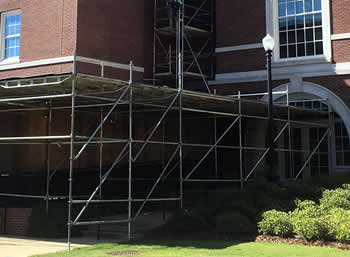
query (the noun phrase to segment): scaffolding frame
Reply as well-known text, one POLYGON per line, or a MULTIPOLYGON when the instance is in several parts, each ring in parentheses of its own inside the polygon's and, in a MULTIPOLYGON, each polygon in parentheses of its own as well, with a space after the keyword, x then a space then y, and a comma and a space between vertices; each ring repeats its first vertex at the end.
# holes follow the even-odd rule
MULTIPOLYGON (((35 96, 11 95, 0 99, 0 103, 8 107, 2 111, 14 112, 21 111, 47 110, 49 114, 47 135, 41 136, 13 137, 0 137, 0 144, 42 144, 47 145, 46 186, 44 195, 28 195, 0 193, 1 197, 15 197, 40 199, 45 200, 47 211, 49 207, 49 200, 60 198, 68 198, 68 247, 71 248, 71 226, 77 226, 93 224, 99 225, 103 224, 128 223, 128 238, 132 239, 132 225, 148 202, 177 201, 183 208, 183 185, 190 182, 237 183, 243 188, 244 184, 248 182, 268 153, 269 148, 257 147, 248 147, 243 144, 244 134, 242 127, 242 120, 247 119, 268 120, 265 115, 267 108, 264 102, 254 101, 244 98, 263 94, 240 94, 236 96, 223 96, 184 90, 183 83, 182 69, 179 65, 178 88, 163 88, 140 84, 133 82, 133 63, 129 64, 130 78, 128 82, 90 76, 76 73, 76 65, 77 59, 75 54, 73 74, 59 79, 59 83, 52 86, 51 82, 34 84, 26 88, 38 90, 29 92, 40 94, 35 96), (148 145, 167 145, 175 148, 168 159, 164 161, 163 168, 152 187, 143 198, 133 199, 132 177, 133 165, 148 145), (98 183, 93 192, 87 196, 73 196, 74 164, 91 144, 99 146, 99 174, 98 183), (239 168, 239 179, 197 179, 193 177, 202 163, 211 153, 215 152, 215 163, 217 163, 218 149, 230 149, 239 150, 240 163, 239 168), (68 183, 69 191, 68 196, 50 196, 50 181, 59 168, 53 169, 50 163, 50 154, 52 146, 57 143, 69 145, 69 178, 68 183), (184 114, 210 115, 209 119, 213 119, 215 123, 215 142, 211 144, 196 144, 183 141, 183 126, 184 114), (125 157, 128 163, 128 199, 103 199, 102 191, 104 182, 125 157), (128 204, 128 218, 123 220, 108 220, 82 221, 81 218, 89 205, 101 203, 117 203, 123 202, 128 204), (128 117, 129 129, 128 138, 103 138, 103 126, 106 121, 119 107, 128 117), (159 112, 161 116, 143 140, 133 138, 133 114, 137 112, 159 112), (83 108, 98 113, 100 121, 90 136, 76 135, 75 118, 75 113, 83 108), (168 115, 177 115, 179 124, 178 141, 152 140, 155 133, 168 115), (52 135, 52 110, 70 110, 71 119, 70 134, 66 135, 52 135), (152 198, 152 195, 163 179, 169 179, 169 174, 178 171, 178 179, 179 194, 175 197, 152 198), (102 165, 103 153, 103 145, 117 143, 124 145, 122 149, 118 154, 108 170, 103 174, 102 165), (184 147, 196 147, 207 149, 191 170, 187 171, 183 168, 184 147), (243 154, 245 150, 253 150, 262 151, 262 154, 254 166, 247 174, 244 170, 243 154), (238 127, 239 135, 239 146, 219 144, 233 127, 238 127), (232 119, 221 135, 217 135, 216 122, 221 117, 232 119), (72 216, 72 204, 85 204, 76 217, 72 216), (41 89, 57 87, 57 91, 53 91, 50 95, 39 93, 41 89), (91 84, 95 84, 95 89, 84 92, 84 88, 91 84), (131 212, 134 203, 141 204, 135 213, 131 212), (34 107, 35 104, 39 105, 43 102, 49 101, 47 107, 34 107), (108 85, 106 90, 98 89, 101 84, 108 85), (9 105, 14 103, 24 104, 20 107, 9 105), (199 103, 193 108, 193 102, 199 103), (90 110, 91 106, 98 110, 90 110), (102 107, 108 109, 103 112, 102 107)), ((292 137, 291 126, 328 127, 329 123, 328 118, 330 113, 312 110, 307 110, 291 106, 287 99, 287 105, 275 105, 276 113, 280 113, 283 118, 275 118, 275 122, 283 122, 282 128, 276 136, 275 143, 288 130, 288 149, 276 149, 276 151, 293 153, 300 151, 292 149, 291 143, 292 137), (293 115, 310 121, 292 120, 293 115), (327 122, 319 122, 319 120, 327 120, 327 122)), ((317 150, 329 134, 329 128, 310 154, 301 169, 295 174, 290 166, 290 173, 296 175, 295 180, 299 178, 317 150)), ((5 92, 18 91, 18 89, 7 86, 5 92)), ((275 92, 275 94, 286 94, 288 99, 289 94, 288 90, 283 92, 275 92)))

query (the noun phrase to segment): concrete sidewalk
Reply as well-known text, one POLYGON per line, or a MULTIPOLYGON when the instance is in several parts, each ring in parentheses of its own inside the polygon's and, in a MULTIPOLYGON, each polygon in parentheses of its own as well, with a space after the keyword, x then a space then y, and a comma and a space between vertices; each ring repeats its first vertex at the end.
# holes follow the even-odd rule
MULTIPOLYGON (((57 240, 53 239, 52 241, 48 240, 44 240, 28 239, 13 237, 4 237, 0 236, 0 257, 26 257, 39 254, 51 253, 59 251, 67 250, 67 244, 64 239, 62 240, 57 240)), ((73 248, 81 247, 91 245, 98 242, 90 241, 86 239, 79 241, 79 244, 72 244, 73 248)))

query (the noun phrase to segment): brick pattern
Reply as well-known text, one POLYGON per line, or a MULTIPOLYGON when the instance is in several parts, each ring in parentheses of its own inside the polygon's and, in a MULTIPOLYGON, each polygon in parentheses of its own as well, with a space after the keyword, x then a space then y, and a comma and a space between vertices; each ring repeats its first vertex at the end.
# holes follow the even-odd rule
POLYGON ((8 235, 25 236, 27 232, 28 224, 28 220, 31 215, 33 209, 29 208, 8 208, 6 211, 6 231, 8 235))
MULTIPOLYGON (((333 51, 332 52, 333 62, 336 63, 350 62, 350 40, 348 39, 346 40, 337 40, 332 42, 332 47, 333 51)), ((350 22, 349 24, 349 34, 350 32, 350 22)))
POLYGON ((243 72, 258 70, 264 70, 266 63, 265 56, 263 48, 254 49, 238 51, 221 53, 217 54, 216 62, 217 72, 218 73, 243 72))
MULTIPOLYGON (((58 0, 54 1, 38 0, 3 0, 0 4, 0 12, 6 12, 12 10, 20 9, 22 13, 21 40, 20 57, 21 62, 25 62, 73 55, 76 44, 76 13, 75 0, 58 0)), ((62 73, 67 71, 67 65, 51 65, 17 70, 3 71, 0 72, 0 79, 12 77, 20 77, 35 76, 43 74, 62 73)), ((68 70, 71 72, 71 66, 68 70)))
POLYGON ((350 24, 350 14, 349 16, 350 10, 350 0, 330 0, 331 17, 332 25, 331 30, 332 28, 332 34, 350 33, 350 28, 349 30, 350 24))
POLYGON ((306 81, 314 83, 322 86, 327 88, 337 95, 340 99, 342 99, 350 108, 350 75, 346 75, 344 76, 331 76, 323 77, 309 78, 305 78, 304 81, 306 81))
POLYGON ((259 43, 266 33, 265 5, 265 1, 248 0, 242 1, 224 0, 216 1, 216 29, 217 47, 231 46, 238 45, 259 43))

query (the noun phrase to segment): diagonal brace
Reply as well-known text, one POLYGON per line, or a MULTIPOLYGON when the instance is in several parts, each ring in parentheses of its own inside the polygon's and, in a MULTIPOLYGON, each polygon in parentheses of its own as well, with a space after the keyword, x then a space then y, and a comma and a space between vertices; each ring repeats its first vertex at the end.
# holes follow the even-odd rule
POLYGON ((295 180, 299 179, 298 178, 301 174, 305 168, 309 163, 314 155, 329 133, 330 131, 329 127, 322 137, 317 145, 312 152, 308 158, 305 162, 301 169, 300 169, 298 173, 294 179, 295 180))
POLYGON ((110 116, 118 105, 127 92, 128 92, 132 85, 130 82, 129 84, 124 90, 117 100, 113 105, 107 114, 99 125, 89 138, 88 140, 82 147, 74 158, 74 160, 77 160, 79 158, 86 148, 91 142, 96 135, 102 127, 106 121, 110 116))
MULTIPOLYGON (((269 152, 270 150, 270 148, 267 148, 263 154, 255 165, 251 170, 247 176, 244 180, 246 183, 249 178, 255 171, 264 159, 269 152)), ((275 136, 274 143, 276 143, 280 137, 284 132, 288 126, 289 125, 288 122, 287 122, 276 137, 275 136)))
POLYGON ((188 45, 191 52, 197 65, 197 67, 200 72, 202 79, 204 82, 207 90, 209 94, 211 93, 209 88, 208 83, 205 79, 205 76, 203 72, 200 64, 192 48, 190 43, 187 38, 186 34, 184 34, 184 36, 185 40, 188 45))
POLYGON ((150 191, 135 215, 136 216, 132 219, 134 220, 138 217, 145 205, 150 198, 155 189, 163 177, 169 166, 171 162, 172 162, 180 148, 180 146, 179 144, 168 161, 166 165, 163 170, 159 176, 157 180, 150 191))
POLYGON ((181 91, 178 91, 178 92, 174 97, 170 104, 163 114, 158 122, 152 130, 151 132, 144 143, 143 144, 140 149, 136 155, 133 159, 134 163, 136 161, 148 143, 153 136, 156 131, 166 116, 167 114, 173 106, 178 97, 181 93, 181 91))
POLYGON ((73 225, 77 223, 80 218, 85 211, 88 206, 106 180, 112 171, 119 162, 125 156, 123 156, 125 152, 128 148, 130 144, 130 142, 128 142, 124 147, 115 160, 109 169, 104 175, 101 179, 99 184, 95 189, 80 212, 77 216, 73 223, 73 225))
POLYGON ((228 127, 225 131, 216 142, 208 151, 197 164, 184 179, 185 181, 189 179, 192 174, 193 174, 206 158, 217 146, 225 136, 237 122, 241 119, 241 115, 239 115, 228 127))

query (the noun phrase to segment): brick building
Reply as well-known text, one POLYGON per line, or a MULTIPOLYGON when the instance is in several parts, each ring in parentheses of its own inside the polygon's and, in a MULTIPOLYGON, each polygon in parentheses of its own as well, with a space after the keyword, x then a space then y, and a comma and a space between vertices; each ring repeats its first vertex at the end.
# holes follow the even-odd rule
MULTIPOLYGON (((184 88, 216 90, 217 95, 230 95, 266 92, 265 56, 261 41, 266 34, 273 36, 276 45, 273 54, 273 79, 276 92, 288 90, 288 96, 275 94, 275 103, 304 107, 307 118, 328 124, 325 128, 295 126, 291 129, 295 139, 292 143, 285 137, 278 143, 278 147, 287 148, 288 143, 300 151, 292 156, 280 151, 278 166, 281 178, 288 179, 293 175, 288 167, 294 161, 294 169, 300 169, 329 126, 330 132, 325 144, 317 147, 310 164, 305 167, 304 178, 316 175, 349 171, 350 165, 350 116, 348 92, 350 80, 349 32, 350 21, 348 16, 349 0, 268 0, 264 1, 200 0, 186 0, 182 41, 176 41, 176 29, 165 2, 160 0, 53 0, 5 0, 0 3, 1 22, 0 49, 0 86, 1 120, 4 125, 0 129, 0 159, 3 188, 1 193, 22 196, 28 194, 47 200, 56 193, 69 194, 66 180, 73 169, 83 172, 92 169, 98 172, 115 161, 115 153, 126 150, 120 143, 131 142, 140 145, 151 130, 151 140, 181 141, 181 147, 172 149, 174 143, 163 147, 154 142, 151 151, 136 155, 142 163, 158 162, 164 165, 177 154, 182 158, 182 142, 195 142, 197 148, 205 146, 213 150, 213 143, 218 141, 217 131, 223 131, 233 121, 223 119, 216 124, 216 116, 211 118, 186 116, 183 130, 177 128, 175 115, 168 118, 160 131, 152 129, 162 115, 148 108, 147 118, 135 110, 133 130, 129 122, 127 101, 121 108, 122 112, 109 117, 107 107, 118 98, 124 99, 122 93, 130 78, 129 61, 133 62, 133 83, 154 85, 151 91, 142 87, 136 94, 137 99, 150 97, 143 107, 150 108, 162 105, 162 110, 173 111, 172 105, 182 108, 170 88, 182 83, 184 88), (96 141, 95 148, 89 148, 80 156, 78 146, 92 134, 105 114, 108 118, 100 137, 104 143, 102 160, 100 144, 96 141), (183 66, 179 65, 177 54, 182 45, 183 66), (76 97, 78 108, 87 111, 70 112, 76 97), (62 170, 63 176, 53 183, 53 175, 62 170), (77 87, 76 96, 70 86, 73 80, 77 87), (38 182, 35 174, 41 174, 42 182, 38 182), (123 138, 118 144, 111 139, 123 138), (177 74, 182 69, 182 82, 177 74), (47 184, 57 184, 49 190, 47 184), (316 109, 328 115, 319 114, 316 109), (215 135, 207 136, 215 130, 215 135), (70 125, 76 121, 75 128, 70 125)), ((265 130, 266 122, 247 121, 223 139, 234 152, 215 151, 215 179, 232 178, 230 172, 234 169, 234 182, 244 182, 243 164, 250 168, 259 156, 259 152, 239 151, 237 146, 243 125, 245 145, 256 143, 265 151, 265 130)), ((187 110, 203 107, 206 111, 210 109, 202 98, 214 105, 212 114, 229 113, 219 101, 231 99, 191 93, 186 95, 194 104, 185 101, 187 110)), ((256 98, 250 109, 257 113, 265 108, 264 98, 256 98)), ((188 154, 183 150, 188 163, 200 160, 205 151, 188 154)), ((83 181, 90 190, 97 184, 87 179, 83 181)), ((105 192, 112 192, 115 187, 111 186, 105 192)), ((122 164, 127 167, 128 163, 125 159, 122 164)), ((125 96, 132 95, 125 90, 125 96)), ((182 197, 173 199, 182 201, 182 197)))

